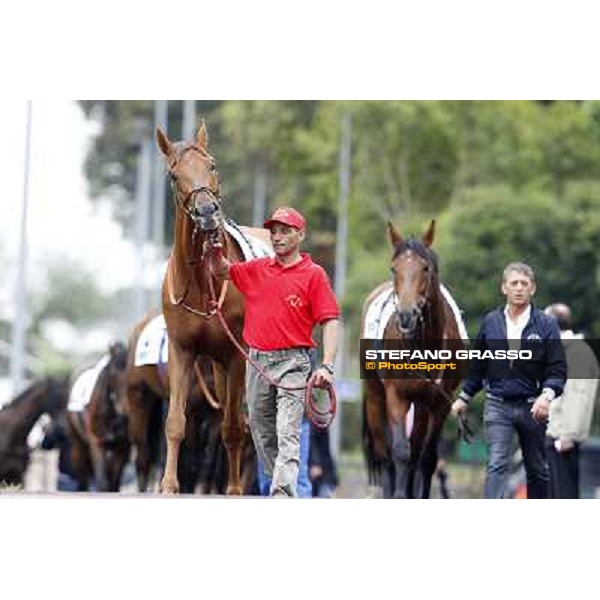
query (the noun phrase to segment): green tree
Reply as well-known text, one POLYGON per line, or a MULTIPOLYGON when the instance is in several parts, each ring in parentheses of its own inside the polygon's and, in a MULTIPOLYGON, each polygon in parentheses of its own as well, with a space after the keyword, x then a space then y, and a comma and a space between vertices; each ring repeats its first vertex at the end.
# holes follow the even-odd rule
POLYGON ((31 329, 37 331, 42 320, 47 319, 63 319, 76 326, 87 326, 110 314, 110 306, 107 298, 101 290, 93 273, 78 262, 71 259, 50 262, 47 273, 47 284, 45 290, 34 299, 33 315, 31 329))
POLYGON ((453 291, 459 304, 467 310, 469 334, 475 334, 484 313, 503 302, 499 289, 502 270, 509 261, 521 260, 531 265, 537 273, 538 281, 537 304, 543 306, 551 302, 562 301, 570 304, 576 317, 576 323, 590 332, 600 333, 596 307, 600 301, 598 281, 599 260, 596 245, 600 237, 600 229, 597 214, 599 197, 591 194, 590 189, 572 188, 568 202, 559 202, 547 193, 530 191, 517 195, 506 186, 472 189, 463 205, 445 213, 439 223, 436 247, 440 255, 441 276, 453 291))

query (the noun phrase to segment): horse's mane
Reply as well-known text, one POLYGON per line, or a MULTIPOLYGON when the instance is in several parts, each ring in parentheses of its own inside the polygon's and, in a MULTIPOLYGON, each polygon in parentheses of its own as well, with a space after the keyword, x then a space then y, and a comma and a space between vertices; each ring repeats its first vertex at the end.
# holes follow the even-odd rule
POLYGON ((403 241, 394 248, 393 260, 406 251, 412 251, 433 265, 435 273, 438 274, 438 258, 436 253, 419 240, 412 237, 403 241))
POLYGON ((34 394, 42 390, 49 385, 49 379, 43 379, 36 381, 29 386, 19 394, 10 402, 3 406, 1 410, 5 410, 11 408, 17 407, 34 394))

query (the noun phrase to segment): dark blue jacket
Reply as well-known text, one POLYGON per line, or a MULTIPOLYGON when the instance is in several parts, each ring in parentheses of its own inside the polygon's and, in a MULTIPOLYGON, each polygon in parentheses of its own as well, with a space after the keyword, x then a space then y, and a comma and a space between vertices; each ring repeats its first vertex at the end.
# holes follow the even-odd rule
MULTIPOLYGON (((560 333, 555 319, 532 306, 530 318, 523 331, 520 350, 531 350, 534 357, 530 360, 471 360, 469 367, 469 375, 463 386, 463 390, 470 398, 485 387, 487 397, 504 398, 528 398, 537 397, 544 388, 552 388, 558 397, 562 392, 567 378, 567 365, 563 346, 560 340, 560 333)), ((504 307, 489 312, 485 317, 479 332, 471 349, 486 350, 509 350, 504 307)))

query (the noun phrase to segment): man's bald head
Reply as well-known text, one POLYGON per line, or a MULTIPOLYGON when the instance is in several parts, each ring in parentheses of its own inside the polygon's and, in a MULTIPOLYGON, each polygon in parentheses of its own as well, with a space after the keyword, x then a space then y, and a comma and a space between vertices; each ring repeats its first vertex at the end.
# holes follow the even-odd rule
POLYGON ((560 303, 557 303, 550 305, 544 310, 545 314, 555 317, 561 331, 564 331, 572 329, 572 318, 570 308, 566 304, 560 303))

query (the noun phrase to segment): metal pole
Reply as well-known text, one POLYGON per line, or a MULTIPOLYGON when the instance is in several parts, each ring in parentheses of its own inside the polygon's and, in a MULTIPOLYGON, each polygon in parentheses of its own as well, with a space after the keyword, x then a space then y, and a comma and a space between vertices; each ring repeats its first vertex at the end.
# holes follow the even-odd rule
MULTIPOLYGON (((165 213, 165 177, 164 160, 158 149, 155 146, 154 157, 153 182, 153 222, 152 239, 155 243, 159 251, 162 252, 164 245, 165 213)), ((168 131, 168 100, 156 100, 154 106, 154 117, 155 127, 160 126, 166 134, 168 131)))
POLYGON ((256 165, 254 179, 254 191, 253 214, 253 218, 252 222, 255 227, 262 227, 265 219, 267 198, 267 175, 264 161, 260 158, 256 165))
POLYGON ((16 286, 15 291, 15 302, 16 312, 13 323, 12 332, 12 345, 11 368, 12 392, 13 396, 17 395, 21 390, 23 383, 24 367, 26 320, 26 269, 27 247, 27 217, 29 197, 30 155, 32 123, 33 102, 29 100, 27 104, 24 170, 23 205, 22 209, 16 286))
POLYGON ((195 100, 183 100, 183 116, 182 135, 183 139, 187 140, 191 139, 194 135, 195 131, 196 111, 195 104, 195 100))
MULTIPOLYGON (((348 214, 348 204, 350 191, 351 171, 351 116, 347 113, 343 113, 341 120, 341 132, 339 162, 339 191, 335 262, 335 274, 334 289, 337 297, 340 302, 345 294, 347 262, 348 214)), ((338 349, 335 368, 337 381, 343 381, 345 374, 345 328, 340 320, 338 349)), ((342 402, 338 406, 338 414, 332 426, 330 443, 333 456, 337 457, 340 451, 341 435, 342 402)))
POLYGON ((149 226, 150 190, 150 183, 152 143, 149 138, 144 138, 140 146, 138 156, 136 180, 135 215, 135 226, 136 267, 134 288, 133 311, 133 320, 136 321, 144 315, 147 309, 147 302, 145 284, 145 269, 146 265, 145 254, 145 246, 148 238, 149 226))
POLYGON ((336 295, 340 298, 344 295, 345 291, 347 260, 348 212, 348 202, 350 190, 351 168, 351 116, 346 112, 342 117, 341 130, 341 140, 339 160, 339 194, 337 228, 335 266, 335 289, 336 295))

